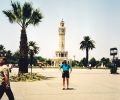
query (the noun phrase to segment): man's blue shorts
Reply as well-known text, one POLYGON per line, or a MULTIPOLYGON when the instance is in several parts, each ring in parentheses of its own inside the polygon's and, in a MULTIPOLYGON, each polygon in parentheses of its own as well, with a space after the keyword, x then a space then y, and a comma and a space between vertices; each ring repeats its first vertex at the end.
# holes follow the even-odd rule
POLYGON ((69 78, 69 71, 63 71, 62 78, 69 78))

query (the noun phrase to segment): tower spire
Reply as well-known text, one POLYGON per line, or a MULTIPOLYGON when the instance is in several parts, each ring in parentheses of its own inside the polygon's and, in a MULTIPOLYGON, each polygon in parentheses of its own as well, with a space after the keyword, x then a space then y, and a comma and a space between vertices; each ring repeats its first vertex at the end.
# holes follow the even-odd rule
POLYGON ((65 49, 65 31, 64 22, 63 19, 60 23, 59 30, 58 28, 59 34, 59 49, 60 51, 64 51, 65 49))

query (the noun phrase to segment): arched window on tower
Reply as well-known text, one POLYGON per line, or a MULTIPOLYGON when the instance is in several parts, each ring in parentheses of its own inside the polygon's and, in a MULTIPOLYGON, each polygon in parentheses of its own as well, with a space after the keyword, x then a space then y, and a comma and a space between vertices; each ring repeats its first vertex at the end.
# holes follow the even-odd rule
POLYGON ((66 53, 64 55, 66 58, 66 53))
POLYGON ((64 57, 64 53, 61 53, 61 57, 64 57))
POLYGON ((59 52, 59 57, 61 57, 61 54, 59 52))

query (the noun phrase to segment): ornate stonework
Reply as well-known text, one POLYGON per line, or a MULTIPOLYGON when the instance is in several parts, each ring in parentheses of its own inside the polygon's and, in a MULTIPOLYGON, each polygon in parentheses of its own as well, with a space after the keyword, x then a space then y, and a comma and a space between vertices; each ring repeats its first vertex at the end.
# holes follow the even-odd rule
POLYGON ((58 29, 59 35, 59 50, 55 52, 54 66, 59 66, 63 61, 65 58, 67 61, 68 57, 68 53, 69 52, 65 51, 65 30, 64 23, 63 19, 60 23, 60 25, 58 29))

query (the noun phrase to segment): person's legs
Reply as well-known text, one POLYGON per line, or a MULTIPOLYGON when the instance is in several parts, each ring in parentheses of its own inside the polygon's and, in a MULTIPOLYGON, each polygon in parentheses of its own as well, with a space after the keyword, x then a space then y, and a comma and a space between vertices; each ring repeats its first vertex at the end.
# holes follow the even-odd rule
POLYGON ((69 78, 66 78, 67 84, 67 89, 69 89, 69 78))
POLYGON ((63 78, 63 89, 65 89, 65 78, 63 78))
POLYGON ((8 96, 9 100, 14 100, 14 97, 10 87, 9 86, 6 90, 5 88, 6 95, 8 96))
POLYGON ((69 71, 67 71, 66 76, 67 88, 68 90, 69 88, 69 71))
POLYGON ((63 90, 65 90, 65 72, 62 73, 63 85, 63 90))
POLYGON ((0 100, 1 100, 2 97, 4 93, 4 88, 1 84, 0 87, 0 100))

